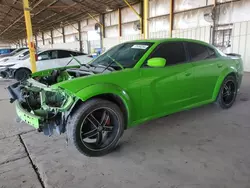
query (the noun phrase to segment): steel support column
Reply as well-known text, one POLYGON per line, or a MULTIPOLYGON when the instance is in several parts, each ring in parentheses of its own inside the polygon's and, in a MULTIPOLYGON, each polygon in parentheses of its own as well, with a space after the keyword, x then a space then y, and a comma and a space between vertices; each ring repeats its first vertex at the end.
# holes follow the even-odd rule
POLYGON ((63 39, 63 43, 65 43, 65 31, 63 26, 62 29, 62 33, 63 39))
POLYGON ((149 0, 143 0, 143 16, 144 14, 143 19, 143 26, 144 32, 143 30, 144 35, 144 39, 148 39, 148 25, 149 9, 149 0))
POLYGON ((122 35, 122 29, 121 16, 121 10, 122 9, 118 8, 118 33, 119 39, 122 35))
POLYGON ((141 15, 137 12, 133 6, 131 5, 130 4, 127 0, 124 0, 124 1, 132 11, 136 14, 139 19, 140 22, 141 34, 143 34, 142 25, 142 19, 141 15))
POLYGON ((170 0, 170 8, 169 23, 170 23, 169 26, 169 37, 172 38, 173 25, 174 13, 174 0, 170 0))
POLYGON ((78 25, 78 35, 79 43, 80 47, 79 45, 80 49, 79 47, 81 53, 82 52, 83 52, 82 44, 82 40, 81 29, 81 23, 79 20, 78 25))
POLYGON ((31 69, 32 72, 36 72, 36 64, 35 51, 33 39, 32 26, 30 14, 30 10, 31 10, 29 6, 29 1, 27 0, 23 0, 23 4, 25 20, 27 35, 28 44, 30 53, 30 57, 31 69))

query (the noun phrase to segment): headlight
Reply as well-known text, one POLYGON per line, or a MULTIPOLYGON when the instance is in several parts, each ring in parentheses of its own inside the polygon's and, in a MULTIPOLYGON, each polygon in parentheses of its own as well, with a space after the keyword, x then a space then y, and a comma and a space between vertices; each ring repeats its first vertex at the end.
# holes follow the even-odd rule
POLYGON ((16 64, 9 64, 4 66, 6 67, 7 68, 14 66, 16 64))
POLYGON ((49 111, 53 110, 60 111, 66 111, 70 108, 74 101, 73 97, 69 95, 62 90, 60 89, 56 90, 50 91, 41 91, 40 94, 41 101, 42 107, 45 110, 49 110, 49 111))

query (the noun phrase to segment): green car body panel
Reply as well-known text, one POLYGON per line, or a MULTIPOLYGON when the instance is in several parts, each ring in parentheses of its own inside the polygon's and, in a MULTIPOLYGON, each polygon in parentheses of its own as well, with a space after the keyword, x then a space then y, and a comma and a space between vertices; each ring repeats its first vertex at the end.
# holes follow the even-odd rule
MULTIPOLYGON (((106 95, 111 95, 117 97, 123 104, 126 110, 127 116, 127 127, 131 127, 142 123, 146 121, 158 118, 166 115, 207 104, 216 101, 219 92, 222 84, 227 75, 231 74, 235 75, 238 81, 239 88, 243 73, 242 60, 237 57, 229 57, 224 55, 212 46, 206 43, 199 41, 187 39, 161 39, 159 40, 144 40, 132 41, 136 43, 146 42, 153 43, 147 51, 140 59, 133 68, 126 68, 121 70, 108 73, 96 74, 84 77, 80 77, 60 82, 51 86, 54 90, 59 89, 64 91, 76 101, 80 101, 84 102, 95 97, 103 97, 106 95), (149 56, 160 44, 170 42, 192 42, 206 46, 214 50, 217 57, 200 61, 179 64, 171 66, 145 68, 144 66, 147 62, 149 56)), ((49 75, 52 70, 34 73, 33 77, 49 75)))
MULTIPOLYGON (((164 42, 177 41, 192 41, 194 40, 172 39, 168 39, 166 40, 146 40, 149 42, 153 42, 154 44, 144 55, 138 62, 135 67, 107 74, 95 75, 84 78, 78 78, 56 84, 55 87, 60 87, 75 94, 80 100, 85 101, 93 97, 108 94, 112 94, 120 98, 126 107, 128 115, 128 127, 169 114, 180 111, 200 106, 215 101, 218 95, 222 83, 226 76, 232 73, 242 76, 243 71, 242 66, 242 62, 239 62, 228 57, 221 56, 214 47, 205 43, 198 41, 201 45, 206 45, 216 50, 218 58, 214 59, 204 60, 200 62, 181 64, 174 66, 158 68, 141 68, 147 58, 158 45, 164 42), (215 74, 215 67, 220 66, 222 67, 215 74), (195 75, 191 78, 186 78, 188 73, 195 75), (205 93, 200 96, 199 93, 205 93)), ((145 40, 134 41, 137 42, 145 42, 145 40)))

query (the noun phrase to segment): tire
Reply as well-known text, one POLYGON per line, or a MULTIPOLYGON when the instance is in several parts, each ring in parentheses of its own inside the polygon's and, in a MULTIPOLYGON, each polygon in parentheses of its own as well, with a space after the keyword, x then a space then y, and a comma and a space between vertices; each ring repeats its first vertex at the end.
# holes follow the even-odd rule
POLYGON ((231 75, 228 75, 224 80, 221 86, 220 91, 217 98, 217 104, 223 109, 227 109, 231 107, 235 101, 237 94, 237 82, 235 76, 231 75))
POLYGON ((91 99, 78 107, 76 111, 72 114, 70 118, 66 129, 67 133, 68 140, 72 143, 79 152, 87 156, 93 157, 106 155, 114 149, 117 145, 123 133, 125 125, 124 117, 119 107, 115 104, 109 101, 100 99, 91 99))
POLYGON ((16 69, 14 76, 14 78, 18 81, 23 81, 29 78, 31 74, 31 71, 27 69, 22 68, 17 70, 16 69))

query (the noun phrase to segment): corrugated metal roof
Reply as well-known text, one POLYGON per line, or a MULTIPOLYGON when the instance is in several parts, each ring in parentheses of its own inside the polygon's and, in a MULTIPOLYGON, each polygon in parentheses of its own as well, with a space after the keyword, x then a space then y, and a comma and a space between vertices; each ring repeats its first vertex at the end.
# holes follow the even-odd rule
MULTIPOLYGON (((41 31, 45 31, 73 22, 79 21, 89 17, 88 12, 92 15, 99 15, 105 13, 109 10, 116 10, 117 8, 126 6, 123 0, 104 0, 106 1, 98 0, 29 0, 31 9, 32 7, 31 16, 33 28, 33 33, 35 34, 41 31)), ((17 39, 24 38, 26 34, 22 0, 0 0, 0 41, 13 41, 17 39)), ((139 2, 141 0, 128 0, 132 4, 139 2)))

